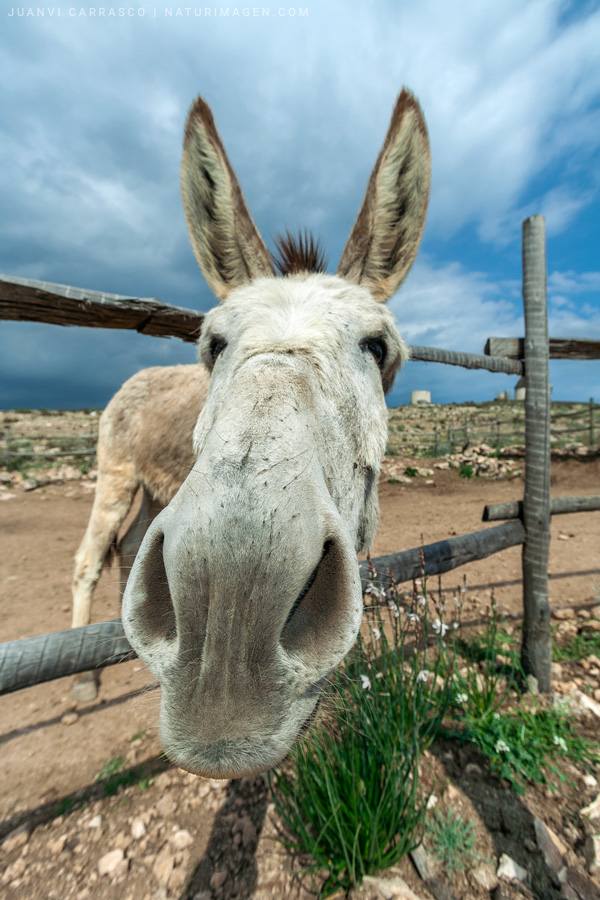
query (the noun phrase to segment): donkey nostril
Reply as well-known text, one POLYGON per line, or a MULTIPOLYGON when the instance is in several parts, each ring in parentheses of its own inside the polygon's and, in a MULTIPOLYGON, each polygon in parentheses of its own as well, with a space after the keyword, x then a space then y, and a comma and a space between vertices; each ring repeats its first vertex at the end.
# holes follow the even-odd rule
POLYGON ((343 568, 339 550, 334 539, 329 539, 324 542, 321 558, 296 599, 290 610, 280 636, 281 645, 289 652, 306 650, 310 646, 330 642, 331 634, 337 629, 345 615, 345 592, 339 582, 343 568), (333 584, 334 590, 328 588, 333 584))
POLYGON ((143 560, 143 566, 141 572, 144 590, 144 600, 138 611, 138 627, 145 643, 167 639, 171 642, 177 635, 177 624, 163 556, 164 535, 158 528, 151 539, 143 560))

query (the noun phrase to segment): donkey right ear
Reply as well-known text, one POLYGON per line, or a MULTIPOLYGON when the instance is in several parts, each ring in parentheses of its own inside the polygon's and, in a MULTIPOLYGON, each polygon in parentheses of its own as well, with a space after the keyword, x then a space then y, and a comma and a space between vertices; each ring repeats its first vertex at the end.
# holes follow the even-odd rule
POLYGON ((191 107, 186 124, 181 169, 181 185, 184 209, 189 233, 196 258, 209 285, 218 298, 223 299, 235 288, 247 284, 258 277, 275 275, 270 255, 248 211, 238 181, 229 161, 214 122, 210 106, 199 96, 191 107))
POLYGON ((419 105, 412 93, 403 88, 396 102, 391 121, 384 143, 370 178, 363 204, 341 258, 337 271, 340 276, 354 283, 367 287, 378 302, 385 302, 395 292, 406 276, 416 256, 424 228, 430 185, 430 149, 425 121, 419 105))

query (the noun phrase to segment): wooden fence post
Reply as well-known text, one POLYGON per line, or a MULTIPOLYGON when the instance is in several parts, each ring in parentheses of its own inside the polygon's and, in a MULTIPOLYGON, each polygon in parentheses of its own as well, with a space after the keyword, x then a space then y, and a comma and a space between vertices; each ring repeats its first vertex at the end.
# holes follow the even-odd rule
POLYGON ((589 441, 590 451, 592 451, 594 447, 594 398, 590 398, 589 405, 589 441))
POLYGON ((540 692, 551 691, 551 666, 552 646, 548 592, 548 565, 550 534, 550 418, 549 363, 546 283, 545 221, 543 216, 536 214, 523 222, 523 293, 525 324, 524 350, 526 379, 525 420, 526 443, 525 460, 525 483, 523 507, 523 519, 526 535, 522 553, 524 617, 521 659, 525 674, 535 677, 540 692))

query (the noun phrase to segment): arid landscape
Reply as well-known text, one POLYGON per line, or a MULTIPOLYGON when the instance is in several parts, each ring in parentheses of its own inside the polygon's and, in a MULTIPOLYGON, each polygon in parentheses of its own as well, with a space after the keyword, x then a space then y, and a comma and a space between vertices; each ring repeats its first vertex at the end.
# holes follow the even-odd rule
MULTIPOLYGON (((137 660, 102 670, 98 700, 78 705, 72 699, 67 678, 1 697, 2 781, 0 785, 0 835, 7 838, 0 849, 0 884, 6 897, 144 900, 311 896, 311 883, 294 878, 295 864, 275 839, 279 826, 262 777, 228 783, 206 782, 173 768, 161 755, 156 733, 159 695, 144 667, 137 660)), ((426 762, 426 774, 442 807, 451 807, 477 823, 477 848, 483 868, 494 875, 494 882, 461 871, 450 879, 438 872, 457 898, 600 898, 600 888, 585 840, 600 830, 599 820, 587 819, 580 812, 600 794, 599 778, 568 761, 563 767, 564 784, 530 786, 522 797, 491 776, 469 746, 436 743, 426 762), (529 871, 528 879, 498 882, 494 871, 503 852, 529 871), (545 847, 536 816, 559 841, 558 850, 545 847), (555 851, 563 861, 557 868, 548 861, 555 851)), ((23 461, 0 472, 0 536, 1 632, 3 642, 64 629, 70 624, 70 585, 73 556, 85 528, 93 497, 94 473, 90 458, 64 458, 33 467, 23 461)), ((373 557, 480 529, 484 504, 521 499, 523 458, 490 453, 495 469, 473 443, 462 444, 452 458, 405 456, 393 445, 380 479, 381 521, 372 553, 373 557)), ((600 512, 556 516, 552 522, 549 591, 558 641, 589 627, 600 617, 600 512)), ((492 592, 507 621, 507 630, 518 636, 521 605, 521 548, 513 548, 443 576, 442 589, 452 592, 467 579, 466 627, 474 627, 486 617, 492 592)), ((600 738, 600 720, 593 711, 594 702, 600 712, 600 658, 553 663, 554 695, 573 703, 585 736, 600 738)), ((98 415, 1 413, 0 430, 45 449, 40 433, 64 439, 94 433, 98 415)), ((600 494, 600 458, 575 447, 566 458, 552 460, 552 496, 600 494)), ((106 568, 94 598, 93 619, 98 621, 119 616, 119 594, 116 570, 106 568)), ((408 858, 395 873, 420 898, 435 897, 408 858)), ((360 896, 410 897, 388 886, 386 895, 374 882, 360 896)), ((70 448, 54 440, 58 454, 70 448)))

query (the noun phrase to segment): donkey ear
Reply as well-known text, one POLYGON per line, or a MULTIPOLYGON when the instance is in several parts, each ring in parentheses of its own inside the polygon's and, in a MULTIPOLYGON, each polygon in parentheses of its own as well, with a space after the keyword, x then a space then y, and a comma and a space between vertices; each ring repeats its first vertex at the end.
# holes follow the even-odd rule
POLYGON ((349 281, 367 287, 378 302, 385 302, 395 292, 405 278, 416 256, 423 232, 430 188, 430 148, 425 121, 419 105, 413 94, 403 88, 397 100, 385 140, 370 178, 363 204, 342 255, 338 268, 338 274, 349 281))
POLYGON ((211 110, 202 98, 198 97, 191 108, 186 123, 181 169, 181 185, 184 209, 189 233, 196 258, 210 287, 221 300, 232 290, 262 276, 275 276, 270 255, 248 211, 238 181, 229 161, 214 122, 211 110))

